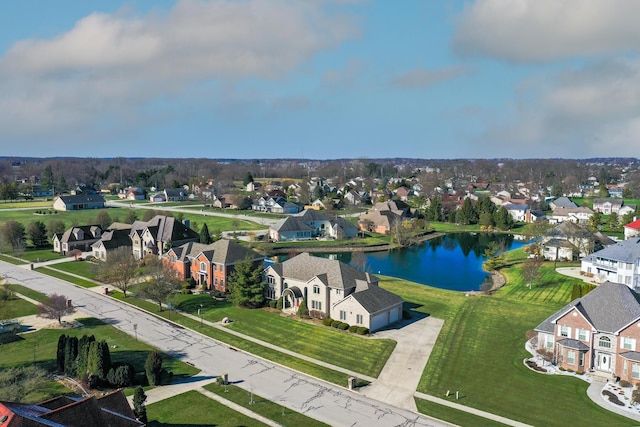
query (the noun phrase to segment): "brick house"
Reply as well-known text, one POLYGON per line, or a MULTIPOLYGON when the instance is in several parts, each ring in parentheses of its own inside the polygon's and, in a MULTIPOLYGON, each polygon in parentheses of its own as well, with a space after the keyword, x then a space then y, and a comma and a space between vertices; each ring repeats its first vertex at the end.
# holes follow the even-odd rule
POLYGON ((534 329, 538 334, 537 348, 553 352, 553 360, 558 366, 576 371, 587 372, 608 378, 617 377, 635 384, 640 383, 640 296, 624 284, 605 282, 586 295, 573 301, 548 318, 534 329))
POLYGON ((254 266, 261 266, 266 257, 231 240, 221 239, 209 245, 192 242, 170 249, 163 257, 165 263, 178 273, 178 277, 182 280, 193 278, 197 285, 210 290, 214 289, 221 292, 226 292, 228 279, 234 269, 235 265, 248 259, 252 261, 254 266))

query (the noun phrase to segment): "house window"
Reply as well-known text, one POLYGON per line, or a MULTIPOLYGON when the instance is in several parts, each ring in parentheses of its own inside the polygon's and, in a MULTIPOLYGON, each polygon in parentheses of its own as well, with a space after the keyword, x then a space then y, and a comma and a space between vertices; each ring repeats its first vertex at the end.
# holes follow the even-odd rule
POLYGON ((269 275, 267 277, 267 283, 271 285, 275 284, 275 278, 273 276, 269 275))
POLYGON ((640 379, 640 365, 636 364, 632 364, 632 378, 636 379, 640 379))
POLYGON ((207 270, 207 266, 205 262, 201 262, 200 265, 200 271, 206 272, 205 271, 207 270))
POLYGON ((567 337, 571 336, 570 335, 570 327, 563 325, 561 325, 560 328, 560 336, 567 337))
POLYGON ((611 341, 609 337, 605 336, 601 336, 599 339, 599 346, 602 348, 611 348, 611 341))
POLYGON ((574 365, 575 363, 575 351, 571 350, 568 350, 567 353, 567 363, 571 365, 574 365))
POLYGON ((275 289, 272 287, 267 287, 266 290, 266 298, 272 300, 276 299, 275 293, 275 289))
POLYGON ((342 295, 342 290, 340 289, 336 289, 336 295, 342 295))
POLYGON ((583 329, 578 329, 578 336, 577 338, 582 341, 589 341, 589 333, 587 330, 583 329))
POLYGON ((218 279, 217 276, 214 280, 214 283, 217 287, 218 283, 218 279))
POLYGON ((345 319, 346 321, 346 311, 342 310, 340 312, 340 320, 344 321, 345 319))
POLYGON ((552 336, 550 335, 545 335, 545 347, 548 349, 553 349, 554 345, 554 341, 552 336))
POLYGON ((624 360, 623 363, 623 375, 626 376, 628 375, 628 364, 627 360, 624 360))
POLYGON ((320 301, 312 301, 312 309, 318 310, 322 310, 322 305, 320 301))
POLYGON ((173 263, 177 262, 177 257, 175 255, 171 255, 173 256, 170 256, 170 262, 173 263))
POLYGON ((630 338, 626 337, 622 337, 621 342, 621 347, 624 349, 628 350, 635 351, 635 341, 637 340, 630 338))
POLYGON ((318 285, 314 285, 313 288, 313 293, 316 294, 320 294, 320 287, 318 285))
POLYGON ((359 324, 363 324, 363 316, 361 314, 357 314, 356 317, 356 323, 359 324))

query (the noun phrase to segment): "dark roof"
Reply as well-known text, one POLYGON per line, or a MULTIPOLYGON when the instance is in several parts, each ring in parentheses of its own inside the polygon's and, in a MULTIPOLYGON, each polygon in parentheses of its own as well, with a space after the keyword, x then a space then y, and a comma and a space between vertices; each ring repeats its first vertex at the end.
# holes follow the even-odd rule
POLYGON ((620 356, 628 360, 639 362, 640 362, 640 352, 634 351, 630 351, 628 352, 620 353, 620 356))
POLYGON ((182 261, 186 261, 188 258, 192 258, 196 256, 201 252, 206 249, 208 245, 197 242, 188 242, 184 244, 173 248, 169 252, 173 252, 176 256, 178 260, 182 261))
POLYGON ((106 199, 100 194, 79 194, 81 195, 59 196, 59 197, 66 205, 70 204, 89 203, 100 203, 104 204, 106 199))
POLYGON ((538 325, 535 330, 550 333, 554 331, 555 322, 574 308, 579 311, 598 332, 615 333, 640 318, 640 297, 626 285, 609 282, 605 282, 584 296, 573 301, 538 325))
POLYGON ((332 260, 313 256, 308 253, 302 253, 279 264, 272 266, 277 273, 284 277, 307 282, 315 277, 326 275, 326 283, 329 288, 348 289, 356 287, 357 282, 361 282, 370 283, 377 282, 377 278, 374 276, 354 268, 337 260, 332 260))
POLYGON ((70 242, 79 241, 76 238, 76 233, 81 229, 85 237, 85 238, 79 240, 82 241, 96 239, 95 234, 96 232, 100 232, 102 231, 99 225, 86 225, 84 226, 78 226, 72 227, 66 230, 58 239, 62 242, 70 242))
POLYGON ((579 207, 575 203, 568 198, 563 196, 556 199, 551 202, 552 203, 557 207, 562 208, 574 208, 579 207))
POLYGON ((385 310, 392 306, 403 302, 404 300, 399 296, 373 284, 367 284, 365 289, 357 289, 356 292, 351 295, 368 313, 373 314, 385 310))
POLYGON ((107 231, 102 235, 100 240, 92 245, 94 247, 99 246, 101 243, 107 250, 125 246, 132 246, 132 244, 128 229, 116 229, 107 231))
POLYGON ((558 341, 557 343, 565 347, 582 351, 587 351, 591 348, 590 347, 578 340, 574 339, 565 338, 558 341))
POLYGON ((210 262, 218 264, 230 265, 249 259, 253 260, 264 259, 264 256, 231 240, 221 239, 209 245, 201 251, 207 258, 210 262))
POLYGON ((269 228, 279 232, 298 231, 312 231, 316 229, 306 224, 302 218, 295 216, 290 216, 280 220, 269 228))

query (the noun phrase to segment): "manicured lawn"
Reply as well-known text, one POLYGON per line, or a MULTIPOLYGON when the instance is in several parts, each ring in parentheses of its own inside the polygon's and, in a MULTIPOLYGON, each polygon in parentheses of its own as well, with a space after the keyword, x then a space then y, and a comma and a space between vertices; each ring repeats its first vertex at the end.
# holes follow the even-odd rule
POLYGON ((35 200, 33 201, 17 201, 0 203, 0 209, 28 208, 53 208, 53 201, 48 201, 40 200, 42 201, 35 200))
POLYGON ((584 283, 579 279, 559 275, 555 270, 552 262, 544 262, 540 270, 540 277, 533 283, 529 290, 527 281, 523 279, 520 273, 522 264, 517 264, 510 268, 502 271, 509 285, 504 287, 498 291, 499 296, 506 298, 511 298, 523 301, 534 301, 546 303, 556 303, 561 305, 570 301, 572 288, 574 283, 584 283))
POLYGON ((25 316, 36 314, 37 310, 36 306, 32 304, 25 300, 18 297, 14 297, 14 298, 6 301, 0 300, 0 320, 5 320, 25 316))
POLYGON ((294 427, 302 426, 309 427, 317 427, 326 426, 328 425, 311 418, 254 394, 251 396, 249 392, 233 385, 223 386, 214 383, 205 386, 204 388, 223 397, 256 413, 276 422, 285 427, 289 426, 294 427), (253 404, 249 404, 252 396, 253 404))
POLYGON ((34 300, 40 302, 44 301, 47 297, 47 296, 39 292, 33 290, 24 286, 16 284, 8 284, 9 287, 16 292, 21 294, 34 300))
MULTIPOLYGON (((52 209, 48 210, 48 214, 37 214, 38 209, 32 210, 0 210, 0 227, 7 221, 14 220, 23 223, 26 227, 30 221, 41 221, 46 225, 52 220, 59 220, 64 222, 66 228, 70 227, 74 222, 81 225, 90 224, 94 224, 99 209, 95 209, 72 211, 56 211, 52 209)), ((129 208, 106 208, 107 212, 114 221, 118 219, 122 220, 126 215, 129 208)), ((44 212, 44 209, 39 210, 44 212)))
MULTIPOLYGON (((225 343, 231 347, 245 351, 252 354, 258 355, 266 359, 293 369, 338 385, 346 386, 349 375, 323 367, 296 357, 290 356, 279 351, 271 349, 236 336, 230 334, 224 331, 206 326, 201 326, 199 321, 184 316, 180 314, 166 310, 158 313, 158 306, 150 302, 131 297, 123 298, 121 293, 114 293, 113 297, 122 300, 160 316, 164 318, 169 319, 184 326, 197 331, 218 341, 225 343)), ((361 381, 360 384, 364 386, 366 382, 361 381)), ((211 297, 206 297, 211 301, 211 297)))
POLYGON ((97 274, 98 264, 90 261, 71 261, 69 262, 59 263, 51 266, 52 268, 79 275, 91 279, 96 280, 97 274))
POLYGON ((44 249, 29 249, 20 254, 20 258, 32 262, 36 262, 54 260, 59 259, 64 257, 57 253, 53 252, 51 248, 46 248, 44 249))
MULTIPOLYGON (((100 284, 63 273, 52 269, 48 267, 41 267, 37 269, 38 272, 67 281, 86 288, 91 288, 96 286, 100 286, 100 284)), ((53 268, 57 268, 55 264, 53 268)))
POLYGON ((203 427, 216 426, 220 427, 243 426, 251 427, 256 426, 264 426, 264 424, 235 411, 195 391, 190 391, 147 406, 148 427, 203 427))
POLYGON ((26 264, 26 262, 25 261, 21 261, 17 259, 12 256, 8 256, 4 254, 0 254, 0 259, 1 261, 16 265, 26 264))
MULTIPOLYGON (((586 394, 587 383, 576 378, 549 376, 533 372, 524 366, 523 360, 529 356, 524 347, 526 331, 532 329, 548 316, 568 302, 573 284, 563 276, 550 274, 543 288, 521 293, 522 284, 509 284, 494 296, 479 295, 466 297, 462 294, 397 280, 383 279, 380 285, 399 294, 415 305, 415 309, 446 320, 421 378, 418 391, 441 397, 445 396, 447 390, 459 390, 461 394, 459 403, 534 425, 557 425, 569 419, 573 425, 633 425, 632 421, 611 413, 592 403, 586 394)), ((419 404, 429 414, 433 409, 430 404, 419 404)))
POLYGON ((419 412, 441 420, 447 421, 460 426, 474 426, 493 427, 504 426, 504 424, 500 423, 472 414, 445 406, 429 401, 417 398, 415 400, 419 412))

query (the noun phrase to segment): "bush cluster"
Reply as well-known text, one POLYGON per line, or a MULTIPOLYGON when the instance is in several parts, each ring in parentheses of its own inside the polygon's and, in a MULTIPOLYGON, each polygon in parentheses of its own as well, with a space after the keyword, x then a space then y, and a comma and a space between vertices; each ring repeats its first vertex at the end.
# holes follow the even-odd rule
POLYGON ((365 335, 369 333, 369 329, 363 326, 354 325, 350 325, 346 323, 339 320, 335 320, 329 317, 322 320, 323 325, 332 327, 341 330, 348 331, 352 333, 355 333, 359 335, 365 335))

